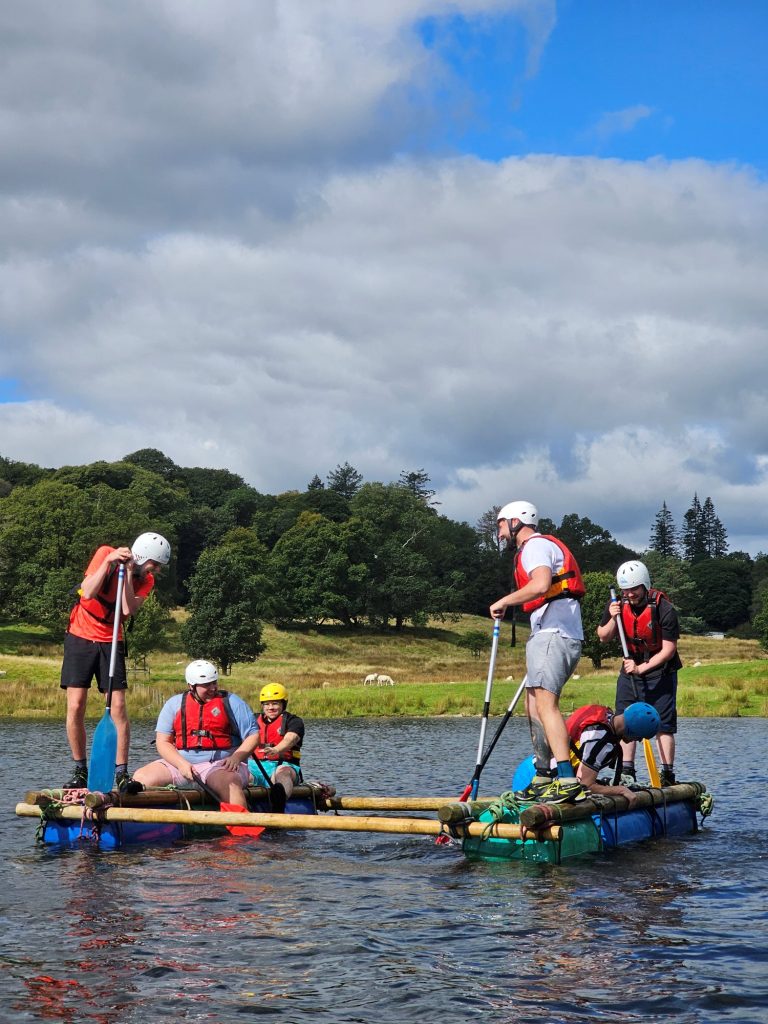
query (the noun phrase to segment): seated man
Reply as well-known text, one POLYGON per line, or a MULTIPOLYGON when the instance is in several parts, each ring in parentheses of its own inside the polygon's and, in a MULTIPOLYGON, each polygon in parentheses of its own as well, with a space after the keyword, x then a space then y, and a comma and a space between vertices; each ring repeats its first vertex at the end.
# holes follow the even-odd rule
POLYGON ((136 792, 141 788, 172 785, 182 788, 197 788, 197 780, 201 781, 223 802, 247 809, 244 787, 251 781, 245 762, 259 740, 259 731, 253 711, 240 697, 218 688, 218 671, 210 661, 198 660, 188 664, 185 673, 188 691, 171 697, 161 709, 156 726, 156 745, 160 758, 138 769, 134 774, 129 790, 136 792))
POLYGON ((259 739, 254 751, 254 759, 250 763, 250 771, 255 785, 265 785, 267 781, 264 777, 264 772, 273 784, 270 794, 273 810, 277 812, 284 810, 286 801, 290 796, 296 783, 301 781, 300 752, 305 730, 304 722, 301 718, 287 712, 288 691, 280 684, 266 684, 260 692, 261 713, 257 717, 259 739))
POLYGON ((615 714, 610 708, 599 705, 587 705, 576 710, 565 720, 571 748, 571 759, 575 766, 577 778, 592 794, 620 795, 626 798, 630 808, 636 801, 636 795, 631 788, 621 785, 606 785, 597 781, 599 772, 606 768, 621 768, 621 742, 650 738, 656 735, 660 727, 659 713, 649 704, 637 702, 632 704, 621 714, 615 714))

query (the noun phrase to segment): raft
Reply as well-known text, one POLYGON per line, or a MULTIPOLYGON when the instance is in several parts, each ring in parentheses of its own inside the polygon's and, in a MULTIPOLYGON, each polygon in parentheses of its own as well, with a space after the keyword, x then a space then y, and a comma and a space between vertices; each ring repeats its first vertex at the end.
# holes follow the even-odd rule
MULTIPOLYGON (((486 831, 482 836, 466 835, 463 839, 463 852, 470 860, 557 863, 572 857, 598 853, 646 840, 670 836, 692 835, 699 830, 698 813, 704 817, 711 811, 712 799, 701 782, 689 782, 662 788, 649 787, 637 793, 636 803, 630 811, 626 798, 619 796, 594 796, 575 804, 541 804, 521 805, 510 792, 489 807, 472 809, 472 818, 486 825, 486 831), (522 830, 520 838, 512 840, 502 838, 494 833, 494 826, 503 823, 519 823, 522 830), (556 838, 548 838, 542 833, 556 824, 561 828, 556 838)), ((440 818, 447 823, 462 813, 452 805, 441 810, 440 818)))
MULTIPOLYGON (((227 825, 240 824, 241 818, 230 814, 231 822, 212 804, 206 795, 194 790, 162 788, 145 790, 133 796, 115 791, 109 793, 70 791, 55 789, 27 792, 24 803, 16 805, 16 814, 40 817, 37 838, 40 843, 61 847, 89 844, 104 849, 115 849, 131 845, 172 843, 181 840, 219 837, 227 834, 227 825), (178 816, 165 814, 178 810, 178 816)), ((315 784, 296 785, 284 812, 291 815, 317 815, 317 807, 332 791, 315 784)), ((267 815, 270 811, 268 790, 261 786, 251 786, 246 789, 249 811, 267 815)))
POLYGON ((142 843, 156 844, 226 835, 229 827, 242 826, 261 829, 366 832, 440 837, 460 844, 464 855, 471 860, 559 863, 567 858, 598 853, 648 839, 692 834, 698 831, 697 812, 704 816, 711 812, 712 800, 703 784, 691 781, 662 789, 650 787, 639 792, 631 811, 624 797, 593 796, 576 804, 524 804, 512 792, 463 803, 444 797, 337 797, 332 787, 310 782, 296 787, 283 814, 270 812, 268 792, 262 787, 247 788, 249 811, 241 814, 217 810, 202 793, 189 790, 150 789, 134 796, 58 790, 33 791, 15 808, 18 815, 39 818, 37 841, 54 846, 74 846, 86 842, 108 850, 142 843), (376 810, 376 815, 358 813, 376 810))

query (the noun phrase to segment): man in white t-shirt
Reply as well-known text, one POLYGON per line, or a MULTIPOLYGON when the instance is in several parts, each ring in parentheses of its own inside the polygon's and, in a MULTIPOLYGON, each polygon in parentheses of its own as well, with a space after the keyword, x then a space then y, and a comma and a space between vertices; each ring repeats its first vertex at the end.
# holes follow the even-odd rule
POLYGON ((579 568, 571 552, 557 538, 537 534, 538 516, 537 508, 527 501, 512 501, 499 511, 497 528, 500 541, 516 545, 514 576, 516 589, 489 606, 492 617, 501 619, 508 608, 521 606, 530 616, 531 633, 526 648, 526 705, 536 764, 536 775, 524 793, 525 798, 555 802, 570 802, 584 798, 585 790, 575 777, 569 754, 569 740, 564 720, 559 708, 560 694, 578 664, 584 639, 579 601, 585 591, 579 568), (552 779, 550 766, 552 757, 557 763, 557 776, 552 779))

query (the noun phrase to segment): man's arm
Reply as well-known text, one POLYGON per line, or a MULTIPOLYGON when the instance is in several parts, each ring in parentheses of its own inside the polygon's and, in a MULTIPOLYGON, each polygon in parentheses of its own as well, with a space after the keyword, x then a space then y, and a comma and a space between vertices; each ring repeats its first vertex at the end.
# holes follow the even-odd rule
POLYGON ((546 566, 537 566, 531 573, 528 583, 522 588, 506 595, 490 606, 490 614, 495 618, 501 618, 508 607, 519 606, 544 595, 550 589, 552 581, 552 569, 546 566))

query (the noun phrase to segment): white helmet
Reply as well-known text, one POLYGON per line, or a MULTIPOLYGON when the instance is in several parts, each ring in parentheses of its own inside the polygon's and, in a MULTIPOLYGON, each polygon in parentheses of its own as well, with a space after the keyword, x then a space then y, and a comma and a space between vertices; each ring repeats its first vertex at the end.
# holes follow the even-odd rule
POLYGON ((622 589, 630 589, 642 585, 650 591, 651 585, 650 576, 647 568, 642 562, 636 561, 629 561, 622 564, 617 571, 616 578, 618 586, 622 589))
POLYGON ((526 526, 535 528, 538 523, 538 513, 536 507, 528 501, 514 501, 508 503, 501 508, 497 517, 497 521, 506 520, 517 519, 526 526))
POLYGON ((163 565, 168 565, 171 555, 171 546, 165 538, 156 533, 142 533, 135 541, 131 549, 134 562, 140 566, 149 559, 163 565))
POLYGON ((185 674, 185 678, 188 686, 193 687, 197 685, 203 685, 218 681, 218 670, 214 664, 206 660, 195 660, 186 667, 185 674))

